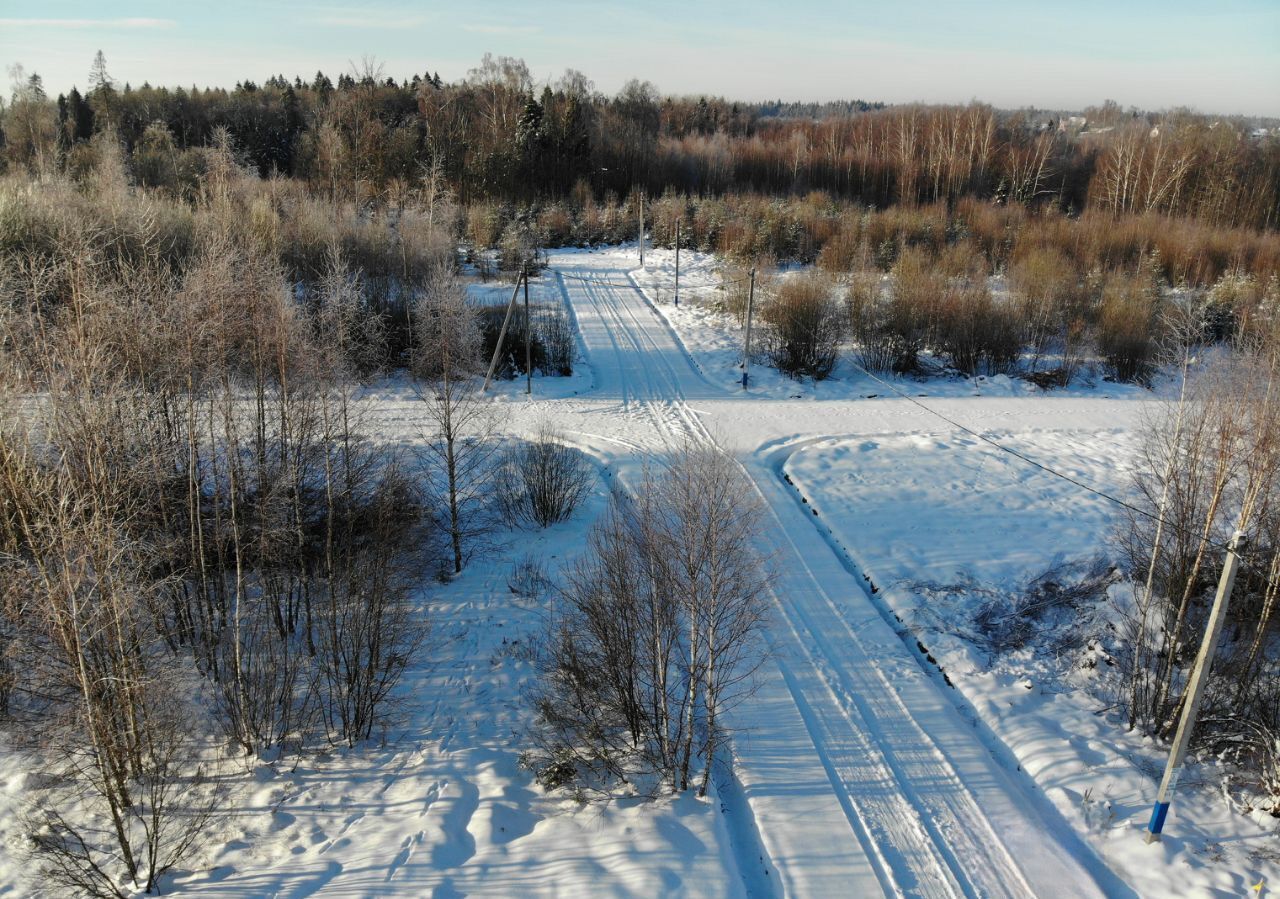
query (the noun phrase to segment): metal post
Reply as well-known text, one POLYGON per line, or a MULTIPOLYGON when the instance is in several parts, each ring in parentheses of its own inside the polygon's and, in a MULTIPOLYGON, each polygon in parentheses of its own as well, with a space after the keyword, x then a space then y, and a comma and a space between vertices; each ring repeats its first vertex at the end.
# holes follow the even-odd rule
POLYGON ((1196 722, 1204 686, 1211 668, 1228 607, 1239 563, 1239 552, 1247 543, 1247 536, 1238 529, 1231 539, 1204 638, 1184 694, 1183 707, 1176 733, 1148 826, 1147 843, 1160 841, 1162 831, 1181 770, 1186 751, 1196 722))
POLYGON ((529 294, 528 275, 527 270, 524 275, 524 300, 525 322, 526 366, 527 386, 526 393, 531 396, 532 390, 531 345, 531 327, 529 294))
POLYGON ((749 380, 750 353, 754 292, 756 272, 754 268, 750 271, 750 281, 744 347, 742 385, 744 390, 748 388, 749 380))
POLYGON ((679 264, 680 242, 680 221, 678 218, 676 222, 675 239, 675 306, 679 308, 679 264))
POLYGON ((521 282, 525 277, 523 270, 513 289, 491 361, 482 388, 482 392, 487 391, 489 387, 496 368, 510 320, 513 313, 521 282))

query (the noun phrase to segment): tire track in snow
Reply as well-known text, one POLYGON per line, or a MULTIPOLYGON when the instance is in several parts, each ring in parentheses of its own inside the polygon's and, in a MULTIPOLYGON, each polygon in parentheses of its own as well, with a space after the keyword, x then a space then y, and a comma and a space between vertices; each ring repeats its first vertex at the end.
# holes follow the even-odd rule
MULTIPOLYGON (((810 702, 779 662, 784 679, 853 832, 876 844, 877 876, 886 892, 944 898, 974 894, 963 889, 916 810, 905 801, 904 791, 884 788, 897 782, 897 775, 866 737, 867 724, 850 717, 850 709, 833 687, 837 667, 829 657, 821 661, 808 652, 798 634, 793 646, 821 681, 809 689, 826 692, 827 704, 810 702), (880 783, 879 789, 867 790, 868 783, 880 783), (833 719, 830 706, 837 708, 833 719)), ((612 322, 620 334, 609 328, 610 348, 621 358, 621 341, 625 341, 638 359, 650 359, 651 365, 627 366, 622 358, 617 359, 618 391, 646 415, 668 450, 677 449, 686 440, 715 444, 705 427, 677 401, 684 394, 677 376, 618 289, 584 285, 583 291, 602 320, 612 322), (638 367, 646 390, 643 398, 626 376, 638 367), (662 371, 664 384, 657 383, 656 372, 662 371)), ((793 611, 775 595, 776 605, 796 633, 793 611)), ((787 533, 766 498, 761 494, 763 505, 775 517, 777 532, 787 533)), ((793 542, 792 553, 806 572, 810 570, 793 542)), ((812 641, 820 636, 807 625, 801 625, 812 641)))
MULTIPOLYGON (((786 514, 794 504, 790 497, 774 495, 770 477, 752 478, 787 550, 781 593, 809 600, 778 603, 791 628, 790 650, 808 661, 847 723, 857 752, 846 750, 847 757, 867 759, 860 771, 854 761, 852 775, 842 780, 871 832, 888 835, 890 847, 884 847, 900 889, 909 894, 939 896, 1028 896, 1035 895, 958 774, 902 701, 890 678, 851 625, 840 616, 827 586, 832 583, 832 565, 816 569, 812 559, 828 548, 805 554, 796 542, 802 534, 804 513, 786 514), (897 786, 896 795, 877 797, 878 776, 897 786)), ((835 722, 827 722, 827 746, 841 747, 835 722)), ((896 647, 877 647, 892 653, 896 647)))

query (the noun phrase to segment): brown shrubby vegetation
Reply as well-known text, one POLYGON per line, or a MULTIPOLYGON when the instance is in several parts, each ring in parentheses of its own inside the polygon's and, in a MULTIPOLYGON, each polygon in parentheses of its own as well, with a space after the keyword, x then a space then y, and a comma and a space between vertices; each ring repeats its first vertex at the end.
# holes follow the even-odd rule
POLYGON ((761 319, 768 327, 764 335, 764 342, 771 364, 783 372, 794 377, 806 376, 816 380, 826 379, 835 368, 845 328, 844 314, 830 281, 820 274, 782 280, 772 298, 761 307, 761 319))

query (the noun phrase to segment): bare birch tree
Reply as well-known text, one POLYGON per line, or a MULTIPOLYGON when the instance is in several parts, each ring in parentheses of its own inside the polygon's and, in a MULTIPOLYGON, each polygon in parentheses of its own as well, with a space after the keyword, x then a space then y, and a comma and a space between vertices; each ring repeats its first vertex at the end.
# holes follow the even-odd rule
POLYGON ((752 675, 765 657, 758 638, 765 624, 770 576, 759 550, 759 504, 733 459, 716 449, 689 446, 677 452, 664 473, 647 475, 633 500, 616 497, 607 515, 591 534, 587 554, 566 571, 561 614, 552 626, 537 705, 548 743, 540 778, 549 786, 565 783, 607 792, 610 780, 619 779, 646 789, 688 790, 698 766, 703 772, 698 792, 705 794, 726 728, 724 714, 751 692, 752 675))
POLYGON ((432 474, 432 488, 438 495, 442 530, 447 538, 454 574, 462 572, 471 541, 486 531, 485 512, 491 496, 495 443, 492 406, 481 392, 480 366, 481 336, 475 308, 467 300, 465 287, 452 270, 442 266, 430 275, 415 312, 416 344, 414 358, 415 389, 422 403, 428 427, 423 455, 432 474))

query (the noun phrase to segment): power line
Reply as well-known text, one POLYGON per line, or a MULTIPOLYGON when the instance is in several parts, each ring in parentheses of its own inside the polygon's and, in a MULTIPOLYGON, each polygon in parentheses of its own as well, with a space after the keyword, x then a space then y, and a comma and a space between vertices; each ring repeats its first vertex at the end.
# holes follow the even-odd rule
MULTIPOLYGON (((1198 542, 1204 539, 1203 535, 1163 519, 1157 514, 1141 508, 1119 497, 1086 483, 1075 477, 1057 470, 951 418, 921 402, 896 386, 850 360, 850 365, 899 396, 955 428, 1003 452, 1052 476, 1065 481, 1097 497, 1164 526, 1198 542)), ((561 277, 601 286, 636 289, 660 289, 665 285, 644 285, 628 282, 615 282, 558 272, 561 277)), ((715 289, 752 280, 749 276, 696 288, 684 287, 686 291, 694 289, 715 289)), ((1226 551, 1228 544, 1206 541, 1205 546, 1226 551)))
MULTIPOLYGON (((674 289, 674 282, 654 284, 635 282, 621 282, 576 275, 558 271, 557 274, 561 277, 593 285, 629 289, 653 290, 674 289)), ((719 289, 748 281, 749 276, 737 279, 698 286, 681 285, 682 293, 694 290, 704 290, 719 289)))

